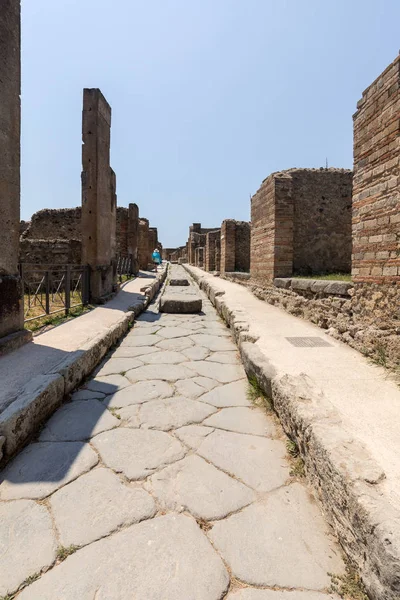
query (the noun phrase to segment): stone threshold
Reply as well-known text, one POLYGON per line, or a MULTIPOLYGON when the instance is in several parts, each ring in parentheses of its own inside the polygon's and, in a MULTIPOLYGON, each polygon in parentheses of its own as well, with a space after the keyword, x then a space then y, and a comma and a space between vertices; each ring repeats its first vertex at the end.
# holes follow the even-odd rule
POLYGON ((252 327, 246 312, 239 310, 218 285, 218 280, 201 270, 185 264, 185 268, 209 298, 219 314, 230 328, 238 346, 247 375, 257 378, 258 383, 270 399, 286 433, 298 446, 308 479, 316 491, 326 518, 331 525, 347 557, 359 570, 371 600, 400 600, 400 510, 394 504, 383 486, 385 474, 363 443, 349 434, 344 428, 337 410, 323 395, 322 391, 303 373, 297 376, 278 373, 266 354, 255 343, 259 337, 252 327))
MULTIPOLYGON (((136 317, 145 310, 159 290, 165 280, 167 273, 166 269, 147 284, 145 294, 133 293, 134 298, 132 306, 123 307, 123 301, 117 309, 121 313, 109 327, 99 327, 93 316, 97 309, 62 325, 64 334, 68 336, 68 330, 79 325, 79 319, 93 319, 90 335, 79 347, 67 353, 55 344, 50 349, 55 355, 59 354, 64 357, 52 367, 37 372, 33 371, 20 388, 13 390, 13 398, 0 414, 0 467, 2 467, 34 437, 41 425, 62 403, 66 395, 71 393, 93 370, 101 361, 110 348, 123 337, 136 317)), ((1 361, 7 360, 7 369, 10 373, 19 369, 20 361, 29 358, 29 353, 38 353, 44 348, 49 351, 49 347, 30 348, 27 344, 23 349, 23 357, 17 350, 0 360, 0 370, 2 366, 1 361)), ((118 302, 118 295, 128 293, 122 289, 113 299, 118 302)), ((7 387, 7 382, 4 378, 4 387, 7 387)))

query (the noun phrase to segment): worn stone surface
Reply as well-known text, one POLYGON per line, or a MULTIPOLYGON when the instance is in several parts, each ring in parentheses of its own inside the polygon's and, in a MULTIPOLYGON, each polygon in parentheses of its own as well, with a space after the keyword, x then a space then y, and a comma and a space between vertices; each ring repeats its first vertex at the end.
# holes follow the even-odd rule
POLYGON ((247 380, 239 380, 239 381, 227 384, 216 388, 210 392, 205 394, 200 397, 200 400, 208 403, 219 408, 234 406, 245 406, 250 407, 252 406, 247 397, 247 391, 248 385, 247 380))
POLYGON ((140 346, 138 347, 134 346, 122 345, 116 349, 112 354, 113 358, 132 358, 139 357, 141 361, 143 356, 150 354, 154 354, 160 350, 155 346, 140 346))
POLYGON ((208 361, 226 364, 237 364, 238 362, 238 353, 234 351, 228 351, 224 352, 213 352, 212 355, 205 359, 208 361))
POLYGON ((77 401, 93 399, 103 399, 106 395, 102 393, 89 390, 82 389, 72 394, 71 399, 73 401, 77 401))
POLYGON ((191 455, 155 474, 149 480, 149 487, 157 497, 163 507, 176 511, 188 511, 196 518, 209 520, 222 518, 230 513, 238 510, 255 499, 254 492, 242 484, 238 482, 197 456, 191 455))
POLYGON ((257 436, 253 436, 219 430, 214 430, 201 444, 197 450, 198 454, 221 469, 236 477, 257 491, 267 492, 283 485, 289 477, 289 469, 285 459, 286 453, 283 442, 257 436))
POLYGON ((191 448, 196 449, 200 446, 204 439, 215 430, 213 428, 201 425, 188 425, 190 426, 185 426, 176 430, 175 435, 185 444, 191 448))
POLYGON ((221 338, 216 335, 212 335, 208 334, 199 333, 197 334, 192 334, 191 339, 196 345, 202 346, 212 351, 232 351, 237 349, 234 344, 229 338, 221 338))
POLYGON ((127 346, 135 347, 148 346, 153 346, 162 339, 158 334, 146 334, 140 335, 128 335, 121 344, 121 348, 127 346))
POLYGON ((146 430, 138 430, 121 427, 101 434, 92 439, 93 446, 97 449, 106 465, 117 472, 122 472, 128 479, 133 480, 143 479, 160 467, 166 465, 182 458, 185 452, 180 443, 168 434, 162 431, 146 430))
POLYGON ((101 598, 109 600, 120 600, 134 597, 139 600, 220 600, 229 585, 229 576, 221 560, 193 519, 183 515, 167 515, 141 524, 135 525, 104 540, 99 541, 79 551, 53 570, 45 575, 21 594, 21 600, 54 600, 58 598, 72 599, 101 598))
POLYGON ((92 391, 96 392, 100 392, 106 395, 111 394, 130 385, 130 381, 125 377, 119 374, 118 374, 100 378, 96 377, 95 379, 91 380, 85 384, 85 388, 92 391))
POLYGON ((55 493, 50 500, 51 508, 60 537, 60 543, 65 547, 72 545, 85 545, 109 534, 120 527, 132 524, 154 516, 156 510, 154 500, 144 490, 133 488, 123 484, 113 472, 104 468, 98 468, 84 475, 55 493))
POLYGON ((185 327, 173 326, 175 327, 165 327, 160 330, 159 335, 163 338, 170 339, 188 336, 192 334, 192 331, 188 329, 183 328, 185 327))
POLYGON ((230 383, 245 377, 245 373, 243 367, 240 365, 222 364, 203 361, 195 361, 187 364, 187 367, 199 375, 211 378, 222 383, 230 383))
POLYGON ((185 295, 187 294, 175 294, 165 293, 160 300, 160 311, 164 313, 176 313, 180 314, 197 313, 201 311, 202 307, 202 300, 200 297, 185 295))
POLYGON ((193 423, 197 423, 202 421, 216 410, 214 407, 208 406, 204 403, 180 397, 174 397, 161 400, 154 400, 143 405, 140 412, 140 419, 143 427, 159 429, 167 431, 176 428, 193 423))
POLYGON ((178 351, 194 346, 194 342, 188 337, 180 337, 182 338, 165 339, 157 344, 157 347, 160 349, 178 351))
POLYGON ((146 364, 152 364, 156 365, 165 364, 178 364, 183 362, 187 360, 187 357, 175 351, 160 351, 154 354, 142 357, 141 361, 146 364))
POLYGON ((208 426, 230 431, 241 433, 270 437, 274 437, 277 433, 276 428, 272 420, 266 416, 265 412, 261 409, 252 409, 244 407, 233 407, 231 408, 225 408, 205 420, 204 424, 208 426))
POLYGON ((180 395, 190 398, 197 398, 203 395, 207 390, 206 388, 195 381, 195 377, 190 379, 186 379, 180 380, 175 383, 175 387, 180 395))
POLYGON ((157 365, 147 365, 130 370, 126 373, 126 377, 132 382, 147 380, 161 380, 173 382, 181 378, 187 378, 193 376, 193 371, 184 365, 178 365, 170 364, 172 365, 159 364, 157 365))
POLYGON ((137 359, 133 360, 131 357, 127 358, 115 358, 113 357, 108 360, 101 366, 96 375, 99 377, 103 377, 108 375, 117 374, 124 374, 127 370, 138 367, 143 365, 143 361, 137 359))
POLYGON ((165 398, 173 395, 174 391, 171 385, 164 381, 155 380, 157 381, 142 381, 132 384, 125 388, 105 398, 104 403, 110 408, 118 408, 136 404, 141 404, 150 400, 161 398, 165 398))
POLYGON ((106 410, 104 404, 97 400, 89 400, 78 401, 65 405, 56 412, 50 419, 42 431, 39 437, 39 441, 43 442, 58 441, 56 442, 79 441, 84 441, 103 431, 110 429, 119 425, 118 419, 112 416, 110 412, 106 410))
POLYGON ((246 589, 242 589, 227 595, 227 600, 334 600, 338 596, 319 592, 307 591, 285 591, 248 588, 246 589))
POLYGON ((24 498, 39 499, 44 498, 59 488, 91 469, 98 461, 97 455, 87 444, 80 442, 43 442, 31 444, 27 447, 6 467, 1 476, 0 493, 1 500, 8 500, 24 498))
POLYGON ((234 575, 248 584, 262 586, 276 586, 286 588, 303 588, 324 591, 331 583, 328 572, 337 573, 342 571, 343 565, 336 546, 329 539, 327 529, 319 511, 308 494, 300 484, 293 484, 269 495, 263 503, 256 503, 220 523, 216 523, 209 533, 210 538, 231 568, 234 575), (256 536, 249 536, 249 531, 258 531, 256 536))
POLYGON ((203 360, 207 358, 209 354, 209 350, 206 348, 199 346, 195 346, 182 350, 182 354, 188 359, 192 361, 194 361, 203 360))
POLYGON ((50 566, 55 561, 57 544, 50 515, 46 507, 41 506, 30 500, 18 500, 13 502, 0 504, 0 596, 5 597, 13 592, 30 576, 50 566))

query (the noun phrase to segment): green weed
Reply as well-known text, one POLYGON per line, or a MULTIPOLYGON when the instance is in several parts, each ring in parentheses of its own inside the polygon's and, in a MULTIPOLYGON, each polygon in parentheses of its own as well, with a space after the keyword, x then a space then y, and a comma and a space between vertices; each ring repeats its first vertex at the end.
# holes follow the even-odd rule
POLYGON ((327 574, 331 577, 331 585, 328 591, 332 593, 337 593, 342 598, 346 600, 369 600, 359 574, 347 561, 346 563, 344 576, 330 573, 327 574))
POLYGON ((67 547, 61 546, 58 547, 56 556, 59 561, 63 561, 70 555, 76 552, 79 548, 80 547, 75 545, 71 545, 67 547))
POLYGON ((267 396, 262 388, 259 383, 255 375, 249 375, 248 380, 247 397, 253 404, 257 406, 262 407, 268 412, 273 411, 273 406, 272 399, 267 396))

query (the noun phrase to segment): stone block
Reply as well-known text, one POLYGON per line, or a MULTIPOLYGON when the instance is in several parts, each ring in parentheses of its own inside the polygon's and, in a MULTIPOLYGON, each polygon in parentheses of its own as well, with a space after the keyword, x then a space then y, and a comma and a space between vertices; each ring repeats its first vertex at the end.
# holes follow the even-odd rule
POLYGON ((273 282, 275 286, 275 287, 285 289, 290 289, 292 280, 291 278, 275 278, 273 282))
POLYGON ((180 295, 176 294, 172 295, 165 293, 162 297, 160 303, 160 312, 169 313, 187 314, 200 312, 202 309, 202 299, 199 297, 182 294, 180 295))
POLYGON ((170 286, 188 286, 190 285, 188 280, 186 279, 171 279, 169 283, 170 286))

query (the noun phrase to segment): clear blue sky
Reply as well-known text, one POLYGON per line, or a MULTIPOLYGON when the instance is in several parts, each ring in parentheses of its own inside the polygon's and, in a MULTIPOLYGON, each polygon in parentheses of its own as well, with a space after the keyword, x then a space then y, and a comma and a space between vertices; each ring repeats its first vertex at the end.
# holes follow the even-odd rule
POLYGON ((224 218, 249 219, 250 197, 269 173, 290 167, 323 167, 327 156, 330 166, 352 168, 352 115, 362 92, 399 53, 400 0, 106 0, 22 0, 22 219, 42 208, 74 207, 80 204, 82 88, 99 87, 112 107, 111 163, 117 175, 118 205, 138 202, 140 213, 159 229, 159 236, 165 247, 185 244, 189 224, 197 220, 207 227, 219 226, 224 218))

